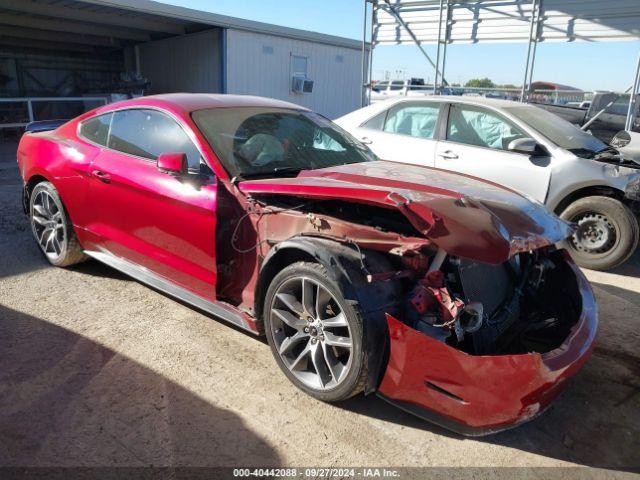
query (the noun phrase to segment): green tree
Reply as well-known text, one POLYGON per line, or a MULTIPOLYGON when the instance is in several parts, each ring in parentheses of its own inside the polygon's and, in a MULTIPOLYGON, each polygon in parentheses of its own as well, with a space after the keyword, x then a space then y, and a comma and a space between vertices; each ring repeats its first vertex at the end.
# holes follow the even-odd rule
POLYGON ((470 80, 466 82, 465 87, 480 88, 491 88, 495 86, 493 82, 488 78, 484 77, 486 78, 476 79, 470 79, 470 80))

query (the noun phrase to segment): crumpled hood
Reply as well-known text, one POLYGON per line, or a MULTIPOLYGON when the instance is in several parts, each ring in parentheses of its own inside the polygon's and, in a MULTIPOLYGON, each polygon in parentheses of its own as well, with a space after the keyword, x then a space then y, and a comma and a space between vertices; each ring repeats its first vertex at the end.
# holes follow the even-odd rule
POLYGON ((472 177, 443 170, 382 161, 353 164, 301 172, 297 177, 243 181, 239 185, 240 190, 251 195, 284 195, 323 200, 334 199, 377 205, 400 210, 414 227, 439 247, 451 254, 489 263, 502 263, 518 252, 531 250, 556 243, 568 237, 572 232, 570 225, 546 210, 544 206, 504 187, 472 177))

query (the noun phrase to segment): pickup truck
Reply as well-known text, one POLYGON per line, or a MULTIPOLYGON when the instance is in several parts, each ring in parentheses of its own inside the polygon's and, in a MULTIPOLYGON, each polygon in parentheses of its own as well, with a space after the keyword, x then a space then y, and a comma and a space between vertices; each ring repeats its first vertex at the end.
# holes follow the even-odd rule
MULTIPOLYGON (((629 94, 619 94, 611 92, 596 92, 590 104, 587 108, 576 106, 548 104, 529 102, 551 112, 578 126, 582 126, 589 121, 602 109, 606 110, 586 129, 608 145, 616 133, 625 129, 625 123, 630 96, 629 94)), ((640 119, 638 115, 638 107, 640 107, 640 98, 636 100, 635 116, 632 131, 640 132, 640 119)))

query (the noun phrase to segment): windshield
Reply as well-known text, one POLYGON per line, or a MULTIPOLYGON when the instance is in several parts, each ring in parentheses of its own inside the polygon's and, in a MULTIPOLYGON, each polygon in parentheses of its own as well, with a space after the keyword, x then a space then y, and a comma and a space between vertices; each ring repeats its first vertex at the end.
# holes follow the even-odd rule
POLYGON ((608 148, 607 145, 592 135, 584 131, 558 116, 541 108, 528 106, 511 106, 504 109, 546 137, 560 147, 579 154, 584 151, 593 153, 602 151, 608 148))
POLYGON ((284 174, 295 174, 302 170, 322 168, 346 164, 377 160, 372 152, 339 127, 320 115, 310 112, 291 109, 256 107, 237 107, 200 110, 192 114, 193 119, 231 176, 240 178, 280 176, 284 174))

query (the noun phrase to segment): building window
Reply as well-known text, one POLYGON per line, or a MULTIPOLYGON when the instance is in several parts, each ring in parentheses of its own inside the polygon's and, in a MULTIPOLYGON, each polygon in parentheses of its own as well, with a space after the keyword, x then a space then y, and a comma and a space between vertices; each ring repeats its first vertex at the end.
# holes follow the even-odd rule
POLYGON ((274 50, 272 46, 264 45, 262 48, 262 53, 265 54, 273 54, 274 52, 274 50))
POLYGON ((307 57, 303 56, 293 55, 292 54, 291 65, 292 76, 296 77, 307 77, 307 73, 308 61, 307 57))
POLYGON ((345 58, 341 55, 336 55, 335 60, 338 63, 343 63, 344 59, 345 58))

